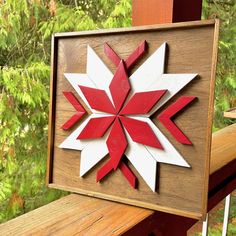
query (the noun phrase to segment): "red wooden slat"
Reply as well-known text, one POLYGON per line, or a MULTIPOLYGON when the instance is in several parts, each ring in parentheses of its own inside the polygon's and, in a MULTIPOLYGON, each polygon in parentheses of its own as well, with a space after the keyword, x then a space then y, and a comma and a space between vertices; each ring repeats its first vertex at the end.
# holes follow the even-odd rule
POLYGON ((130 85, 126 71, 123 60, 122 59, 113 78, 111 83, 109 87, 113 100, 117 114, 119 112, 129 92, 131 88, 130 85))
POLYGON ((74 124, 76 124, 85 113, 83 112, 78 112, 75 114, 62 125, 61 127, 63 130, 67 130, 71 128, 74 124))
POLYGON ((160 99, 165 93, 168 90, 157 90, 159 91, 140 92, 133 95, 128 102, 123 108, 120 113, 120 114, 124 115, 137 114, 147 114, 160 99))
MULTIPOLYGON (((135 50, 124 62, 126 70, 129 71, 129 70, 137 61, 143 55, 147 48, 147 43, 144 39, 144 41, 140 43, 140 44, 135 50)), ((110 47, 108 43, 105 43, 104 47, 104 51, 105 53, 116 66, 117 67, 118 67, 121 60, 121 59, 115 51, 110 47)))
POLYGON ((91 118, 87 124, 81 132, 77 138, 78 139, 93 139, 100 138, 103 136, 110 126, 115 119, 115 116, 111 116, 107 117, 103 117, 95 118, 91 118))
POLYGON ((108 57, 115 65, 117 67, 119 66, 121 59, 114 50, 110 47, 108 43, 105 43, 104 46, 104 51, 105 53, 108 57))
POLYGON ((107 162, 97 171, 96 180, 98 182, 100 181, 113 170, 113 163, 110 161, 107 162))
POLYGON ((122 162, 121 162, 119 167, 122 172, 130 184, 133 188, 136 188, 136 184, 137 180, 136 176, 134 174, 128 166, 122 162))
POLYGON ((147 42, 144 40, 135 50, 126 60, 125 62, 127 70, 128 70, 136 63, 139 58, 143 55, 147 48, 147 42))
POLYGON ((115 109, 112 104, 109 98, 104 90, 96 89, 83 86, 79 86, 85 97, 92 108, 97 110, 113 114, 116 114, 115 109))
POLYGON ((113 166, 114 170, 116 170, 125 151, 127 146, 127 142, 126 137, 124 133, 123 129, 118 118, 117 117, 113 125, 110 133, 108 138, 106 142, 109 152, 111 159, 112 164, 113 162, 113 166))
POLYGON ((82 112, 86 112, 82 105, 80 103, 72 92, 69 92, 63 91, 63 94, 67 99, 73 106, 77 111, 82 112))
POLYGON ((77 123, 80 119, 86 112, 86 111, 77 99, 72 92, 68 92, 64 91, 63 93, 64 95, 67 99, 73 106, 76 110, 77 112, 68 120, 60 127, 65 130, 66 130, 70 129, 73 125, 77 123))
POLYGON ((120 116, 119 118, 121 122, 129 134, 133 141, 149 146, 161 149, 163 149, 162 145, 161 144, 155 134, 147 123, 142 121, 126 117, 120 116))
POLYGON ((183 144, 193 145, 192 144, 192 143, 185 135, 177 126, 171 119, 179 112, 184 108, 191 102, 195 99, 196 99, 196 97, 186 96, 182 96, 176 101, 162 112, 158 117, 159 121, 164 125, 177 141, 183 144))

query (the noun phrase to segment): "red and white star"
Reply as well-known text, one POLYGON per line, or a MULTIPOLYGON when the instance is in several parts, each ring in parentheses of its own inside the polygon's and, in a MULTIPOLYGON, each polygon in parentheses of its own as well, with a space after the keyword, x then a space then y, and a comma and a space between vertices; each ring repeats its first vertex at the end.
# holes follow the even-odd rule
MULTIPOLYGON (((186 167, 190 167, 181 155, 161 132, 149 117, 153 114, 186 85, 195 78, 197 74, 164 74, 164 68, 166 43, 163 43, 131 76, 129 73, 130 69, 142 55, 146 48, 145 40, 125 61, 119 58, 109 45, 105 43, 105 52, 115 65, 117 69, 114 75, 110 71, 89 45, 87 49, 87 65, 86 74, 70 73, 65 73, 65 76, 81 98, 93 113, 85 119, 74 132, 60 144, 59 148, 73 149, 81 151, 80 171, 80 176, 84 176, 87 172, 109 153, 110 159, 97 171, 97 181, 99 181, 110 172, 119 168, 133 188, 136 184, 136 177, 123 159, 125 155, 151 189, 155 192, 156 180, 157 162, 166 163, 186 167)), ((184 144, 193 144, 171 120, 171 117, 194 99, 196 97, 181 97, 178 101, 163 112, 158 118, 167 128, 178 141, 184 144)), ((66 130, 79 121, 80 117, 84 115, 85 111, 73 95, 64 92, 64 94, 78 112, 61 127, 66 130)))

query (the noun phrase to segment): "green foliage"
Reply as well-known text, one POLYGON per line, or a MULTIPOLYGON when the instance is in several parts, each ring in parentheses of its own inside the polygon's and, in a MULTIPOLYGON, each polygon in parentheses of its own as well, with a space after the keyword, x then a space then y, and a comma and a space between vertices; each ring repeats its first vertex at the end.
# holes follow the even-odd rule
MULTIPOLYGON (((211 211, 208 217, 209 217, 209 221, 208 234, 210 236, 221 236, 222 234, 222 229, 224 217, 224 209, 222 206, 216 213, 214 209, 211 211)), ((235 224, 236 214, 236 209, 235 205, 236 201, 236 197, 234 193, 232 194, 231 195, 231 201, 230 208, 229 221, 227 234, 228 236, 232 236, 236 235, 236 228, 235 224)), ((201 233, 196 233, 195 236, 200 236, 203 234, 201 233)))
MULTIPOLYGON (((220 228, 215 228, 209 227, 208 232, 208 236, 222 236, 222 229, 220 228)), ((236 228, 234 224, 229 223, 228 227, 227 236, 235 236, 236 234, 236 228)), ((201 236, 202 234, 200 233, 195 236, 201 236)))
MULTIPOLYGON (((236 214, 236 195, 235 197, 232 193, 231 198, 230 209, 229 216, 229 220, 228 231, 227 235, 229 236, 233 236, 236 235, 236 228, 235 224, 236 214)), ((219 216, 216 222, 217 223, 222 223, 224 218, 224 209, 222 209, 218 211, 218 214, 219 216)), ((222 229, 218 232, 220 236, 222 233, 222 229)), ((210 235, 216 235, 214 234, 214 230, 212 228, 213 233, 210 235)))
POLYGON ((236 0, 227 0, 223 1, 219 0, 205 0, 203 3, 203 18, 213 18, 215 17, 220 18, 221 22, 220 32, 219 51, 217 71, 217 75, 215 97, 215 113, 214 126, 217 128, 221 128, 225 126, 234 122, 233 120, 223 118, 223 111, 225 111, 232 107, 236 107, 236 69, 235 65, 236 57, 236 41, 234 40, 236 37, 236 0))
POLYGON ((50 44, 51 36, 54 32, 75 31, 113 27, 121 27, 130 25, 131 21, 131 5, 130 1, 122 0, 99 0, 72 1, 8 0, 0 3, 0 119, 0 223, 45 204, 66 194, 65 192, 49 189, 45 187, 46 164, 47 148, 47 134, 50 68, 50 44))
MULTIPOLYGON (((208 235, 211 236, 221 236, 222 234, 222 229, 218 229, 212 228, 210 227, 208 231, 208 235)), ((228 228, 227 236, 234 236, 236 233, 236 229, 235 225, 231 224, 230 225, 229 223, 228 228)))

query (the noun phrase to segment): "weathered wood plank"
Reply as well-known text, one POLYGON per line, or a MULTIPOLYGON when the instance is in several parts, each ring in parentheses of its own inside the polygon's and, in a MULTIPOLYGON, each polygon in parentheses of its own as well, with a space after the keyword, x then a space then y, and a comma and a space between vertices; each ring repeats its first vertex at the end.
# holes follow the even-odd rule
POLYGON ((213 134, 212 142, 211 157, 211 164, 210 173, 211 173, 209 181, 208 204, 208 211, 212 209, 215 206, 236 188, 236 149, 235 145, 236 135, 236 124, 233 124, 213 134))
POLYGON ((216 172, 218 170, 223 167, 236 158, 236 123, 234 124, 226 127, 218 131, 213 134, 211 152, 211 160, 210 173, 212 174, 216 172))
POLYGON ((119 235, 133 227, 139 222, 153 214, 153 211, 131 206, 121 204, 89 197, 73 194, 62 198, 47 205, 30 212, 17 218, 5 223, 0 226, 0 234, 5 236, 10 235, 70 235, 119 235))

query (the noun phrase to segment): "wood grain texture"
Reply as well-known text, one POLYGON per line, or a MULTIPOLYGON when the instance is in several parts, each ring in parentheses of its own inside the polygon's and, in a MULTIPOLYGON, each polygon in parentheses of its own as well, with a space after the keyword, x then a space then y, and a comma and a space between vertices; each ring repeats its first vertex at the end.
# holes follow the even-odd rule
POLYGON ((53 37, 62 37, 60 38, 69 37, 83 36, 90 35, 90 36, 95 35, 114 34, 118 34, 126 32, 138 32, 149 31, 149 32, 158 30, 159 31, 165 31, 171 29, 177 29, 181 28, 182 29, 187 28, 200 27, 211 26, 216 23, 217 19, 209 19, 207 20, 200 20, 184 22, 170 23, 157 24, 153 24, 146 26, 135 26, 131 28, 117 28, 107 29, 91 30, 76 32, 66 32, 54 33, 53 37))
POLYGON ((213 134, 212 143, 211 156, 211 160, 210 173, 212 174, 236 158, 236 124, 235 124, 228 126, 218 131, 213 134))
MULTIPOLYGON (((212 129, 214 110, 214 104, 215 84, 216 68, 218 56, 218 42, 219 38, 220 22, 221 21, 217 20, 215 22, 215 29, 213 41, 212 63, 211 68, 211 79, 212 83, 210 83, 209 96, 209 105, 212 109, 208 109, 208 120, 206 136, 206 150, 209 150, 209 155, 210 155, 212 140, 212 129)), ((203 218, 205 221, 206 217, 208 196, 209 181, 210 169, 210 162, 209 162, 206 157, 205 162, 206 170, 204 174, 205 183, 203 191, 203 195, 202 212, 204 212, 203 218)))
POLYGON ((231 118, 236 118, 236 108, 233 108, 229 110, 225 112, 224 113, 224 117, 231 118))
MULTIPOLYGON (((110 30, 75 33, 61 33, 55 35, 57 53, 53 56, 57 66, 53 68, 52 78, 54 90, 51 97, 55 95, 54 106, 55 116, 51 115, 51 125, 49 133, 49 146, 51 150, 49 165, 48 183, 52 187, 65 189, 80 193, 163 211, 195 218, 201 218, 206 212, 207 193, 208 185, 211 132, 211 119, 213 107, 213 91, 209 92, 214 86, 214 73, 217 42, 217 21, 212 21, 191 22, 145 27, 135 27, 130 29, 110 30), (184 157, 187 162, 191 165, 191 169, 164 164, 158 165, 158 174, 157 179, 158 191, 153 193, 141 178, 132 165, 128 165, 139 179, 138 190, 131 189, 120 171, 113 172, 100 183, 96 183, 96 171, 103 165, 105 160, 100 163, 81 179, 79 174, 80 162, 80 155, 78 151, 60 149, 58 146, 71 132, 61 130, 60 126, 73 114, 73 110, 61 93, 65 90, 76 93, 64 77, 63 73, 85 73, 86 67, 87 44, 89 44, 114 74, 115 67, 102 51, 106 41, 125 60, 144 39, 148 42, 148 54, 133 68, 132 73, 165 41, 168 45, 168 54, 166 58, 165 73, 199 73, 198 78, 185 87, 182 91, 167 103, 159 112, 164 109, 181 96, 198 96, 198 101, 185 111, 177 116, 174 121, 190 139, 194 145, 190 146, 179 144, 157 120, 154 113, 153 120, 156 125, 184 157)), ((89 111, 85 104, 77 97, 85 107, 89 111)))
MULTIPOLYGON (((0 225, 0 235, 8 236, 9 235, 76 235, 125 235, 146 235, 151 232, 162 235, 175 235, 174 233, 179 232, 181 236, 197 221, 195 220, 169 214, 136 207, 99 199, 73 194, 72 194, 61 199, 0 225)), ((221 175, 221 180, 214 187, 220 186, 219 190, 209 197, 208 210, 212 209, 221 200, 228 194, 234 190, 236 186, 236 177, 225 185, 225 179, 229 178, 225 174, 224 168, 227 167, 229 173, 231 171, 229 164, 236 160, 235 142, 236 134, 236 123, 219 131, 214 134, 212 140, 211 172, 210 181, 216 182, 221 175), (220 183, 224 183, 223 187, 220 183)), ((231 174, 235 176, 235 167, 231 174)))
POLYGON ((91 236, 100 235, 105 236, 116 235, 120 235, 129 229, 133 227, 139 222, 153 214, 153 211, 140 208, 107 201, 74 194, 70 195, 19 217, 10 221, 0 225, 0 235, 8 236, 9 235, 58 235, 87 235, 91 236))
POLYGON ((148 235, 152 232, 162 233, 167 236, 173 235, 178 236, 184 236, 180 232, 186 232, 196 221, 196 220, 154 211, 126 205, 74 194, 72 194, 47 205, 25 214, 5 223, 0 225, 0 235, 8 236, 12 235, 23 236, 33 235, 40 236, 52 235, 61 236, 67 235, 90 236, 116 236, 120 235, 127 236, 148 235))
POLYGON ((212 209, 215 206, 225 197, 235 189, 236 185, 236 149, 235 145, 236 135, 236 123, 214 133, 212 139, 211 162, 209 185, 208 196, 209 201, 208 206, 208 210, 212 209))

